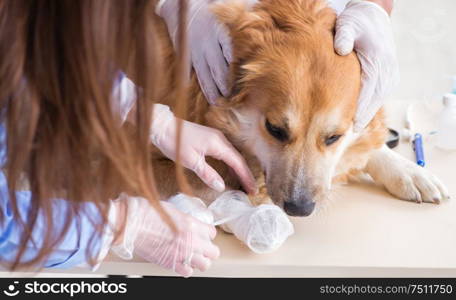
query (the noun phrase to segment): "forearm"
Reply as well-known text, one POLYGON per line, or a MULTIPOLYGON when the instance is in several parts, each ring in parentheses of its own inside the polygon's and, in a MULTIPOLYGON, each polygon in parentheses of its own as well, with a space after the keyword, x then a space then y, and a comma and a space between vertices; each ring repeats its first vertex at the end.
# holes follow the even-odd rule
POLYGON ((377 4, 383 8, 384 8, 388 15, 392 15, 391 14, 394 4, 394 0, 366 0, 377 4))

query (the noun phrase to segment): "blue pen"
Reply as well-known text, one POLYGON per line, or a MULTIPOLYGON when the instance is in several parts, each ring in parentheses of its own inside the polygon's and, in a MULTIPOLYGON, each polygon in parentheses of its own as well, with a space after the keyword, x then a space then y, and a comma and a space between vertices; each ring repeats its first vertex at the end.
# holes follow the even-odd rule
POLYGON ((413 143, 416 160, 417 164, 423 167, 425 166, 424 153, 423 146, 423 142, 422 135, 418 133, 416 133, 414 138, 413 143))

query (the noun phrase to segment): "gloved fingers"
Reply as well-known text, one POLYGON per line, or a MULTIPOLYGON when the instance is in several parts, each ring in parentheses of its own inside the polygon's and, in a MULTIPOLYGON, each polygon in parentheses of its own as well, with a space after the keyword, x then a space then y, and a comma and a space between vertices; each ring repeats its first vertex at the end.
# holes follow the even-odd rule
POLYGON ((398 83, 399 79, 399 73, 395 65, 390 67, 387 62, 377 61, 375 60, 371 61, 367 59, 359 51, 358 56, 361 62, 363 71, 362 78, 362 88, 358 102, 358 106, 355 118, 354 131, 358 132, 365 128, 370 122, 384 103, 386 97, 398 83))
POLYGON ((197 233, 197 238, 198 236, 204 240, 211 240, 215 238, 217 232, 215 226, 201 222, 201 221, 190 215, 182 212, 172 203, 163 201, 161 201, 161 204, 164 209, 171 217, 173 221, 178 226, 178 230, 182 232, 187 232, 185 239, 189 240, 193 235, 189 235, 189 233, 197 233))
POLYGON ((214 104, 219 97, 221 97, 220 91, 219 91, 217 86, 212 76, 211 71, 208 64, 204 58, 197 59, 193 59, 193 67, 197 76, 198 81, 201 88, 205 96, 210 104, 214 104))
POLYGON ((186 278, 190 277, 193 273, 194 270, 193 269, 190 265, 185 263, 186 262, 181 262, 183 263, 178 263, 174 269, 175 272, 180 275, 186 278))
POLYGON ((342 20, 340 24, 339 21, 336 26, 336 31, 334 41, 334 46, 336 53, 342 56, 347 55, 353 51, 355 46, 355 41, 357 36, 349 23, 342 23, 342 20))
MULTIPOLYGON (((183 72, 185 75, 185 80, 186 80, 190 81, 192 72, 192 63, 191 54, 188 54, 188 57, 185 59, 184 64, 185 62, 185 67, 183 71, 183 72)), ((187 83, 189 84, 188 81, 187 83)))
POLYGON ((375 116, 381 107, 383 102, 378 99, 377 99, 369 101, 370 106, 366 107, 365 111, 360 111, 356 113, 353 130, 355 133, 360 132, 365 128, 366 128, 375 116))
POLYGON ((209 226, 209 238, 212 240, 216 237, 217 231, 215 227, 215 226, 207 224, 204 224, 209 226))
POLYGON ((219 174, 205 161, 204 155, 200 154, 196 154, 198 155, 197 162, 193 165, 188 166, 203 182, 211 188, 218 192, 223 192, 225 189, 225 184, 223 180, 219 174))
POLYGON ((216 259, 220 256, 220 252, 219 248, 215 244, 210 241, 206 240, 195 240, 194 242, 193 249, 194 253, 200 253, 204 256, 212 260, 216 259))
POLYGON ((224 56, 222 46, 217 39, 214 39, 209 48, 211 49, 207 49, 206 52, 207 63, 211 72, 212 77, 217 87, 219 92, 225 97, 229 96, 227 81, 229 70, 229 68, 224 56))
POLYGON ((204 272, 205 271, 209 269, 212 263, 210 259, 200 254, 196 253, 195 253, 192 258, 190 264, 192 268, 196 268, 199 270, 204 272))
POLYGON ((239 178, 242 185, 247 193, 253 194, 257 193, 256 181, 247 164, 244 159, 241 155, 229 142, 224 135, 220 133, 219 138, 214 141, 209 147, 206 153, 206 155, 210 156, 217 159, 224 161, 229 167, 231 167, 239 178))
POLYGON ((232 52, 233 54, 232 47, 232 43, 230 35, 229 36, 228 30, 224 25, 220 25, 217 29, 219 32, 219 42, 221 46, 224 57, 228 65, 233 61, 232 52))
POLYGON ((212 240, 215 238, 217 231, 214 225, 204 223, 197 219, 189 215, 187 216, 191 218, 192 228, 193 231, 198 233, 199 238, 200 237, 204 240, 212 240))
POLYGON ((361 90, 358 102, 357 112, 356 113, 354 123, 354 131, 358 132, 364 129, 374 116, 377 112, 381 105, 378 105, 380 99, 375 98, 375 93, 379 78, 376 70, 372 63, 367 59, 366 59, 362 53, 357 53, 361 63, 363 72, 362 75, 362 83, 361 90))
POLYGON ((359 98, 357 110, 354 121, 354 131, 357 132, 363 129, 367 126, 383 104, 385 98, 398 81, 398 66, 395 51, 394 40, 389 17, 385 9, 374 3, 369 1, 363 1, 351 0, 336 22, 336 33, 334 42, 334 46, 337 53, 341 55, 346 55, 354 50, 357 54, 362 67, 362 87, 359 98))

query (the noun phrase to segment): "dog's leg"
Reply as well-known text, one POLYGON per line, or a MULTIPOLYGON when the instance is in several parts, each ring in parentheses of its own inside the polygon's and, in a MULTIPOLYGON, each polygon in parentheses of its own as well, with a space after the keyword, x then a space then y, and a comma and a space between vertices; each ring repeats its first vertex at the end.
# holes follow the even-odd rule
MULTIPOLYGON (((179 189, 176 177, 176 167, 174 162, 165 158, 156 151, 153 155, 152 161, 153 165, 154 174, 157 184, 158 191, 160 195, 160 200, 165 200, 179 193, 179 189)), ((221 193, 214 191, 205 184, 192 172, 186 169, 184 169, 185 174, 189 184, 190 184, 192 196, 200 198, 208 205, 214 201, 221 193)), ((227 190, 239 189, 239 185, 235 177, 231 175, 228 168, 221 162, 210 159, 208 161, 217 171, 220 175, 224 178, 227 190)))
POLYGON ((254 206, 258 206, 262 204, 273 204, 272 200, 268 194, 265 181, 264 175, 261 171, 261 173, 257 173, 256 180, 258 189, 258 193, 255 195, 250 195, 248 196, 250 201, 254 206))
POLYGON ((441 200, 449 198, 447 189, 435 176, 425 169, 410 161, 385 146, 380 149, 372 151, 371 155, 366 166, 365 171, 373 178, 375 182, 382 184, 390 193, 399 198, 405 200, 414 201, 418 203, 426 202, 439 204, 441 200))

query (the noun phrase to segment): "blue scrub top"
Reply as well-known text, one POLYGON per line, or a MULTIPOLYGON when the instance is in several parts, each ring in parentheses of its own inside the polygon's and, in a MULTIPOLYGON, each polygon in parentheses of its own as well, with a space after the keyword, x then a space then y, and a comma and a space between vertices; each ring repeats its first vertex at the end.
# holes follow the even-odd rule
MULTIPOLYGON (((55 247, 44 263, 42 267, 53 268, 51 267, 66 268, 88 263, 90 257, 96 258, 100 250, 101 242, 101 235, 96 232, 93 221, 99 223, 101 218, 97 209, 93 203, 84 203, 82 206, 82 213, 71 219, 69 228, 60 244, 55 247)), ((5 262, 9 262, 13 260, 18 250, 22 234, 22 229, 13 217, 11 205, 8 193, 7 182, 4 172, 0 172, 0 212, 2 215, 0 222, 0 251, 1 261, 5 262)), ((22 259, 26 261, 35 256, 41 248, 46 230, 47 224, 42 212, 40 212, 33 228, 32 239, 28 243, 22 259)), ((64 225, 68 210, 71 209, 71 203, 63 199, 54 199, 52 202, 53 234, 57 235, 61 235, 59 224, 64 225)), ((16 196, 19 212, 23 220, 27 222, 27 213, 31 206, 32 196, 31 191, 17 191, 16 196)), ((0 160, 3 164, 6 158, 5 141, 5 129, 3 125, 0 125, 0 160)))
MULTIPOLYGON (((69 228, 62 240, 53 250, 42 266, 36 267, 57 268, 68 268, 80 265, 87 265, 90 258, 96 258, 101 250, 102 234, 96 231, 96 224, 101 223, 101 217, 95 205, 91 203, 85 203, 80 206, 80 213, 71 220, 69 228)), ((22 233, 22 229, 13 218, 11 205, 8 193, 6 177, 4 173, 0 171, 0 212, 2 216, 0 220, 0 261, 8 262, 13 260, 18 250, 22 233)), ((116 111, 122 114, 123 108, 131 104, 134 100, 134 84, 121 72, 114 86, 114 98, 118 98, 120 108, 114 107, 116 111)), ((23 256, 23 262, 33 258, 41 248, 46 230, 46 220, 40 211, 33 229, 32 238, 28 243, 23 256)), ((64 199, 54 199, 52 202, 53 234, 61 236, 61 228, 57 224, 65 224, 67 211, 71 208, 71 203, 64 199)), ((27 213, 31 206, 32 196, 31 191, 16 191, 18 208, 23 220, 27 221, 27 213)), ((7 158, 6 149, 6 131, 4 125, 0 124, 0 165, 4 165, 7 158)))

